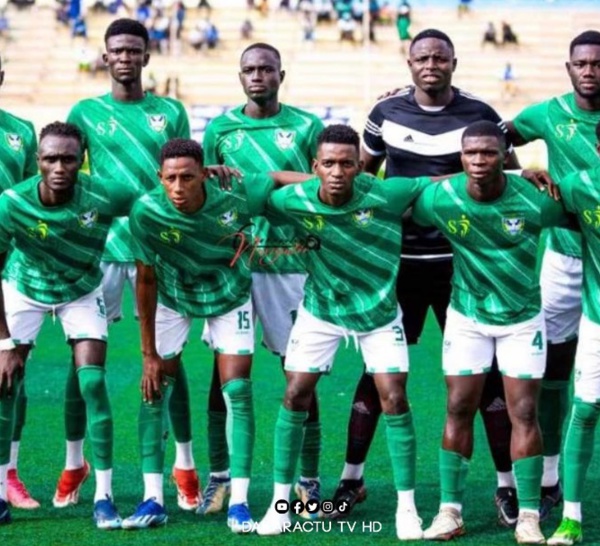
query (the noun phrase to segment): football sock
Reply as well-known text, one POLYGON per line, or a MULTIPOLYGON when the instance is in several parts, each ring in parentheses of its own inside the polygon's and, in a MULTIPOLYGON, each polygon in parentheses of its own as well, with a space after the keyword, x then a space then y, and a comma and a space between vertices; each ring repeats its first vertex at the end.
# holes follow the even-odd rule
POLYGON ((112 468, 113 446, 113 423, 110 403, 106 386, 104 366, 84 365, 78 368, 77 372, 81 393, 86 405, 88 432, 94 455, 94 465, 96 470, 108 470, 112 468))
POLYGON ((222 387, 223 395, 227 408, 226 433, 229 456, 231 463, 231 478, 250 478, 255 434, 255 425, 252 395, 252 384, 250 380, 241 378, 229 381, 222 387))
POLYGON ((179 442, 175 442, 176 452, 174 467, 178 469, 185 470, 190 470, 195 469, 195 464, 193 456, 192 441, 183 443, 179 442))
POLYGON ((227 412, 208 411, 208 436, 209 458, 210 473, 217 473, 228 472, 229 468, 229 456, 227 448, 226 434, 225 427, 226 429, 227 412))
POLYGON ((155 502, 164 507, 163 477, 163 471, 159 473, 143 473, 144 489, 144 501, 154 498, 155 502))
POLYGON ((441 497, 441 503, 462 505, 463 497, 466 485, 466 480, 470 461, 459 453, 446 450, 441 447, 439 462, 441 497))
POLYGON ((569 398, 569 381, 553 381, 545 379, 542 382, 540 395, 538 404, 539 408, 539 422, 543 440, 543 454, 546 456, 554 456, 560 454, 562 438, 562 430, 565 418, 568 412, 569 398))
MULTIPOLYGON (((7 471, 10 458, 10 451, 13 434, 15 414, 16 396, 8 396, 5 391, 0 398, 0 465, 5 466, 7 471)), ((13 374, 13 388, 17 393, 21 383, 22 379, 13 374)))
POLYGON ((66 455, 65 470, 72 470, 82 468, 84 464, 83 448, 84 440, 72 441, 66 440, 66 455))
POLYGON ((517 490, 517 497, 520 510, 539 511, 541 481, 543 466, 543 459, 541 455, 535 456, 527 457, 514 461, 513 466, 517 490))
POLYGON ((364 469, 364 463, 354 465, 354 464, 345 463, 341 477, 341 480, 358 480, 363 477, 364 469))
POLYGON ((111 499, 113 498, 112 489, 112 469, 101 470, 95 469, 96 488, 94 498, 94 502, 102 500, 106 500, 107 497, 111 499))
MULTIPOLYGON (((81 394, 77 373, 74 364, 70 363, 68 367, 68 371, 65 390, 64 412, 65 428, 66 437, 67 441, 75 441, 84 440, 86 431, 86 407, 85 402, 81 394)), ((83 450, 80 457, 83 461, 83 450)))
POLYGON ((303 426, 307 416, 307 411, 291 411, 281 405, 275 427, 274 448, 274 481, 278 484, 291 484, 293 479, 300 450, 303 438, 303 426))
MULTIPOLYGON (((23 378, 21 385, 16 397, 14 428, 12 442, 19 442, 21 438, 22 430, 25 424, 26 416, 27 398, 25 388, 25 382, 23 378)), ((16 462, 15 467, 16 469, 16 462)))
POLYGON ((416 441, 412 414, 410 411, 400 415, 392 415, 384 414, 384 420, 386 424, 386 433, 388 449, 391 460, 394 478, 395 490, 401 491, 413 490, 415 486, 416 464, 416 441))
POLYGON ((313 422, 307 421, 304 425, 304 435, 300 457, 300 472, 303 477, 319 477, 319 460, 321 448, 321 424, 318 422, 313 422))
POLYGON ((13 470, 17 468, 18 464, 18 458, 20 446, 20 441, 16 441, 13 439, 10 446, 10 455, 9 470, 13 470))
POLYGON ((4 464, 0 464, 0 499, 7 501, 7 483, 8 463, 4 464))
POLYGON ((576 399, 573 404, 573 410, 566 436, 564 451, 564 495, 565 501, 576 502, 581 502, 583 495, 587 472, 594 449, 594 435, 600 412, 600 405, 587 403, 576 399))
POLYGON ((250 480, 249 478, 231 478, 231 494, 229 504, 231 506, 236 504, 247 503, 247 498, 250 480))
MULTIPOLYGON (((182 362, 180 362, 175 375, 168 407, 171 424, 175 441, 183 444, 191 442, 192 438, 191 416, 190 407, 189 390, 187 376, 182 362)), ((191 451, 187 456, 191 456, 191 451)))
POLYGON ((543 464, 542 487, 551 487, 556 486, 559 481, 559 474, 558 469, 559 467, 560 455, 555 455, 551 456, 543 456, 543 464))
POLYGON ((163 474, 166 443, 168 432, 168 413, 166 409, 168 406, 173 382, 173 378, 167 378, 167 385, 161 385, 161 398, 157 400, 153 400, 152 403, 142 401, 140 408, 138 422, 138 428, 140 451, 143 474, 163 474))
POLYGON ((582 523, 582 519, 581 502, 570 502, 565 500, 563 510, 563 518, 567 518, 575 520, 582 523))

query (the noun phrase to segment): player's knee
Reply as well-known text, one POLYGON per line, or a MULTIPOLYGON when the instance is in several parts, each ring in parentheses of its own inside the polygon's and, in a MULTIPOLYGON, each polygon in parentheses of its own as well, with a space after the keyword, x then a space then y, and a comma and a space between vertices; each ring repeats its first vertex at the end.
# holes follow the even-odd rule
POLYGON ((284 398, 284 406, 288 409, 294 411, 308 411, 310 406, 314 390, 311 385, 310 387, 301 381, 292 380, 288 383, 284 398))
POLYGON ((510 413, 513 426, 529 427, 536 426, 538 422, 537 413, 537 399, 533 396, 524 396, 514 403, 510 413))
POLYGON ((404 389, 393 389, 380 394, 380 401, 382 410, 385 414, 394 415, 402 414, 407 412, 409 408, 406 393, 404 389))
POLYGON ((460 392, 456 392, 452 393, 449 393, 447 403, 447 418, 451 421, 465 423, 469 423, 473 421, 478 406, 477 403, 464 393, 460 392))

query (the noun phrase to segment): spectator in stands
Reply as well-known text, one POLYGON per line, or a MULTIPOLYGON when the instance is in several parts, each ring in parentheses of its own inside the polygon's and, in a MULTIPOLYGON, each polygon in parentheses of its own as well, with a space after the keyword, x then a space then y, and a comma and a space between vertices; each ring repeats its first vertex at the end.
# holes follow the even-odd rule
POLYGON ((55 8, 55 20, 67 26, 70 24, 69 13, 69 7, 66 1, 59 1, 55 8))
POLYGON ((356 21, 352 17, 350 12, 346 12, 338 19, 339 39, 340 42, 349 41, 347 42, 355 43, 355 38, 354 33, 356 26, 356 21))
POLYGON ((507 22, 503 21, 501 24, 502 32, 502 45, 511 44, 518 45, 518 37, 513 31, 511 27, 507 22))
POLYGON ((200 0, 198 4, 198 9, 205 9, 207 12, 209 16, 212 11, 212 7, 209 2, 208 0, 200 0))
POLYGON ((8 39, 10 38, 9 34, 10 26, 8 18, 6 14, 6 7, 0 13, 0 37, 8 39))
POLYGON ((186 8, 184 2, 180 0, 175 3, 173 10, 174 10, 173 21, 173 27, 174 31, 175 39, 179 40, 181 36, 186 14, 186 8))
POLYGON ((317 18, 317 23, 325 21, 329 22, 333 20, 334 6, 332 0, 313 0, 313 5, 314 5, 317 18))
POLYGON ((166 81, 164 91, 163 96, 178 100, 180 99, 179 84, 179 78, 176 76, 169 76, 166 81))
POLYGON ((169 47, 170 29, 170 19, 165 15, 163 10, 159 9, 151 23, 149 30, 148 29, 150 42, 149 44, 150 50, 155 50, 161 53, 167 52, 169 47))
POLYGON ((402 1, 398 8, 396 24, 400 42, 400 51, 402 55, 406 55, 405 42, 409 42, 412 40, 409 30, 411 23, 411 7, 408 0, 402 0, 402 1))
POLYGON ((517 88, 515 83, 516 77, 512 64, 509 62, 507 62, 504 67, 501 77, 502 86, 501 89, 501 98, 503 101, 507 101, 510 99, 515 97, 517 93, 517 88))
POLYGON ((153 72, 149 72, 143 83, 143 87, 145 92, 156 94, 156 91, 158 87, 158 82, 153 72))
POLYGON ((315 6, 311 0, 301 0, 298 6, 301 16, 301 23, 303 34, 303 40, 310 43, 314 41, 315 33, 315 29, 317 22, 317 15, 315 6))
POLYGON ((489 43, 497 46, 498 44, 495 25, 489 21, 484 32, 482 40, 482 48, 489 43))
POLYGON ((242 40, 251 40, 252 38, 252 33, 254 29, 252 23, 250 19, 245 19, 242 24, 240 28, 240 36, 242 40))
POLYGON ((470 6, 471 4, 471 0, 459 0, 458 7, 458 17, 461 18, 464 14, 469 14, 471 10, 470 6))
POLYGON ((136 9, 135 15, 135 19, 146 26, 147 22, 150 20, 152 13, 151 6, 153 1, 149 0, 145 0, 138 5, 136 9))
POLYGON ((201 50, 205 46, 209 49, 213 49, 218 45, 219 37, 219 32, 215 25, 207 18, 206 18, 198 22, 196 26, 189 35, 189 43, 191 47, 197 51, 201 50))
POLYGON ((87 43, 87 25, 85 19, 82 15, 78 15, 72 22, 71 32, 72 40, 78 37, 82 37, 87 43))

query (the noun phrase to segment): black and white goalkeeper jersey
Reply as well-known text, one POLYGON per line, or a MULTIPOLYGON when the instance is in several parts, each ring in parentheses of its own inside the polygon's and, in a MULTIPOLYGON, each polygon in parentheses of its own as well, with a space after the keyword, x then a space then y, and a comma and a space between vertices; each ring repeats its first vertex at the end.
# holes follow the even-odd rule
MULTIPOLYGON (((454 96, 451 102, 444 107, 425 108, 418 105, 414 97, 415 87, 411 86, 401 90, 396 94, 378 102, 370 112, 363 135, 363 147, 373 156, 386 156, 385 178, 447 175, 462 172, 460 157, 462 133, 467 126, 476 121, 488 120, 498 124, 506 132, 501 118, 495 110, 477 97, 453 87, 454 96)), ((414 259, 438 259, 451 256, 450 245, 437 229, 418 227, 409 217, 404 220, 402 257, 414 259)))

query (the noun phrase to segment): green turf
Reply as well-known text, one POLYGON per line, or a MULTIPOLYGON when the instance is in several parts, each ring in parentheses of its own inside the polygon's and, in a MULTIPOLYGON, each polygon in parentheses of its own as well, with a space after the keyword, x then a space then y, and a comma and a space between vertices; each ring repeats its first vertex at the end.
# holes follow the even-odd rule
MULTIPOLYGON (((329 531, 297 533, 271 538, 232 535, 226 527, 224 514, 203 518, 177 509, 174 487, 167 483, 165 496, 170 519, 166 528, 142 531, 96 531, 91 522, 93 478, 84 485, 79 506, 55 510, 50 500, 64 461, 62 401, 68 351, 59 324, 53 325, 48 318, 33 357, 27 365, 28 415, 22 441, 20 473, 33 495, 42 502, 42 509, 30 512, 13 509, 14 524, 0 528, 0 546, 65 544, 83 546, 87 544, 178 544, 211 545, 253 543, 307 545, 316 540, 319 546, 362 544, 368 540, 378 545, 397 544, 394 526, 395 495, 390 466, 381 424, 368 460, 366 478, 369 494, 367 502, 357 507, 349 520, 355 524, 353 532, 334 523, 329 531), (362 527, 370 522, 380 522, 381 530, 375 534, 362 527)), ((110 333, 108 378, 115 420, 115 451, 114 492, 122 517, 129 515, 141 499, 142 483, 137 448, 137 420, 141 361, 137 325, 130 319, 113 326, 110 333)), ((426 342, 411 350, 411 370, 409 393, 414 413, 418 442, 417 504, 426 525, 437 511, 438 496, 437 454, 442 430, 445 398, 440 367, 440 335, 431 319, 424 337, 426 342)), ((331 376, 322 378, 319 388, 324 441, 322 461, 323 489, 326 497, 335 488, 344 460, 346 426, 352 394, 362 367, 352 345, 347 349, 340 348, 331 376)), ((256 415, 258 422, 250 501, 255 519, 262 516, 270 500, 272 483, 272 438, 274 423, 283 392, 284 383, 278 359, 261 349, 256 355, 254 373, 256 415)), ((495 487, 495 475, 479 422, 476 448, 470 472, 464 514, 468 533, 458 544, 483 546, 514 544, 512 532, 498 526, 492 498, 495 487)), ((200 329, 198 324, 184 353, 193 399, 196 462, 203 476, 207 474, 205 407, 211 372, 211 356, 198 340, 200 329)), ((593 462, 589 477, 590 486, 585 499, 585 544, 600 544, 600 521, 593 516, 600 511, 596 490, 600 473, 597 462, 593 462)), ((556 512, 542 528, 548 536, 555 530, 560 515, 556 512)), ((168 469, 174 458, 171 444, 166 459, 168 469)))

